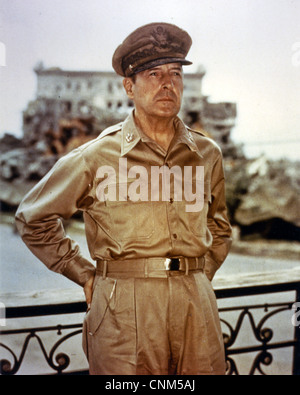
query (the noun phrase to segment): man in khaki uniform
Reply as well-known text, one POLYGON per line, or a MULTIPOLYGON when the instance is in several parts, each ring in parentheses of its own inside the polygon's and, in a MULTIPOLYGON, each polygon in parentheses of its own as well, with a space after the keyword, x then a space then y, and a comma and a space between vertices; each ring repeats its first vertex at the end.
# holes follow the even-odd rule
POLYGON ((138 29, 128 36, 116 50, 113 57, 113 66, 116 72, 124 77, 123 84, 128 96, 134 103, 134 110, 123 123, 107 129, 96 139, 82 146, 60 159, 54 167, 23 200, 16 214, 17 227, 25 242, 34 254, 52 270, 64 275, 84 288, 88 309, 84 322, 83 344, 89 363, 91 374, 132 374, 225 374, 224 348, 215 297, 210 281, 227 256, 231 242, 231 228, 226 214, 223 165, 219 147, 201 133, 188 128, 177 116, 180 109, 183 90, 183 78, 182 65, 192 64, 185 59, 192 42, 189 34, 174 25, 163 23, 152 23, 138 29), (70 218, 78 209, 83 211, 88 245, 92 259, 96 262, 96 267, 81 255, 78 245, 64 233, 61 218, 70 218))

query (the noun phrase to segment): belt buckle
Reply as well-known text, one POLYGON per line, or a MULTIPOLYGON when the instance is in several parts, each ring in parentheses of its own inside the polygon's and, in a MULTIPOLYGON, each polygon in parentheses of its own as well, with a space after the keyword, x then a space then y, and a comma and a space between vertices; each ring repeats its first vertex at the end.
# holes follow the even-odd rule
POLYGON ((164 263, 165 267, 167 271, 178 271, 180 268, 180 259, 178 258, 167 258, 164 263))

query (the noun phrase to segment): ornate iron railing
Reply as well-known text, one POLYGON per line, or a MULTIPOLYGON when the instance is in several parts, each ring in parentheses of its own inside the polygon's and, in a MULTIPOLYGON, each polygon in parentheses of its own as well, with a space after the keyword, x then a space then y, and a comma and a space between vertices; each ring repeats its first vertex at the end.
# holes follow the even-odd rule
POLYGON ((227 308, 220 308, 219 311, 223 325, 228 329, 229 333, 223 333, 226 355, 228 375, 239 374, 239 371, 233 356, 236 355, 256 352, 252 365, 248 373, 250 375, 258 373, 265 375, 264 366, 269 366, 273 361, 271 350, 293 347, 293 362, 291 368, 291 374, 296 375, 300 375, 300 325, 294 325, 293 338, 278 342, 272 342, 274 331, 272 328, 265 326, 268 320, 285 311, 291 311, 289 318, 285 323, 287 328, 291 326, 292 310, 295 309, 300 301, 300 283, 298 280, 293 282, 262 285, 255 285, 238 288, 219 290, 216 291, 217 298, 240 297, 254 295, 271 294, 280 292, 295 291, 295 298, 292 302, 259 304, 244 306, 239 306, 227 308), (253 335, 257 343, 250 346, 240 347, 234 347, 243 323, 248 317, 253 335), (240 311, 234 326, 223 318, 221 314, 230 311, 240 311), (260 310, 265 314, 259 319, 255 318, 254 312, 260 310))
POLYGON ((236 363, 231 356, 240 354, 258 352, 249 371, 249 375, 252 375, 258 372, 265 375, 262 365, 269 366, 273 360, 270 350, 288 347, 296 347, 297 345, 296 339, 288 340, 281 342, 277 342, 271 343, 274 334, 274 330, 268 327, 264 327, 268 319, 281 312, 292 309, 293 303, 279 303, 277 304, 273 304, 255 305, 231 308, 224 309, 220 309, 220 313, 239 310, 240 312, 234 328, 229 322, 221 318, 221 320, 229 330, 229 334, 223 333, 227 360, 227 374, 239 374, 239 373, 236 363), (251 346, 246 347, 234 348, 234 344, 240 332, 243 323, 246 317, 249 319, 251 328, 254 336, 258 343, 259 344, 251 346), (266 314, 256 323, 254 312, 251 310, 257 310, 262 308, 266 314))
MULTIPOLYGON (((289 291, 295 291, 295 297, 293 301, 281 303, 257 304, 229 307, 224 307, 219 309, 221 320, 224 330, 224 339, 227 362, 227 375, 240 374, 239 369, 235 360, 235 356, 243 354, 255 353, 253 361, 248 374, 266 374, 264 368, 273 362, 272 350, 293 347, 293 361, 290 374, 300 375, 300 325, 293 325, 293 338, 278 342, 273 341, 274 330, 267 326, 269 320, 285 311, 291 311, 291 318, 293 309, 300 300, 300 280, 294 282, 258 285, 252 285, 235 288, 219 289, 215 291, 218 299, 233 298, 254 295, 279 293, 289 291), (245 319, 248 319, 256 343, 252 345, 239 347, 235 346, 245 319), (224 316, 229 313, 238 313, 233 323, 228 321, 224 316)), ((0 332, 2 336, 15 336, 26 335, 18 356, 9 345, 0 342, 0 350, 4 350, 8 356, 4 358, 0 357, 1 375, 12 375, 18 373, 27 353, 30 342, 35 339, 45 360, 52 371, 57 374, 88 374, 87 365, 74 371, 69 371, 71 356, 65 352, 58 350, 68 339, 80 335, 82 330, 82 323, 59 325, 4 330, 0 332), (41 336, 42 332, 56 332, 58 337, 48 352, 41 336)), ((62 315, 74 313, 83 313, 86 308, 85 302, 75 302, 50 305, 36 306, 10 307, 6 309, 6 319, 62 315)), ((291 326, 291 320, 285 324, 291 326)))

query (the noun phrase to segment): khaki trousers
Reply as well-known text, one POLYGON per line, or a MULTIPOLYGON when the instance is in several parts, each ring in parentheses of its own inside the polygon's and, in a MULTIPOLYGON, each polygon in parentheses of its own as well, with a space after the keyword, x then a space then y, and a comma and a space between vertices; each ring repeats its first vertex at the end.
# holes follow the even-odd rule
POLYGON ((94 290, 91 308, 85 317, 83 331, 83 348, 89 362, 90 374, 109 375, 220 375, 225 373, 225 362, 223 341, 215 296, 210 282, 201 270, 200 272, 190 272, 187 276, 183 273, 171 272, 169 278, 119 278, 103 277, 97 273, 94 284, 94 290))

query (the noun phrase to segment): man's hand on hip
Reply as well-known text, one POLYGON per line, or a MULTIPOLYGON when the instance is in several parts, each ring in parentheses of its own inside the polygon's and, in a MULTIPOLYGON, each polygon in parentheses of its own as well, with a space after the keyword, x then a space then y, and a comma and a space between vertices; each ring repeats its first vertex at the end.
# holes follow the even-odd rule
POLYGON ((87 309, 89 310, 91 305, 93 289, 93 285, 95 276, 93 276, 85 283, 84 287, 84 291, 87 305, 87 309))

